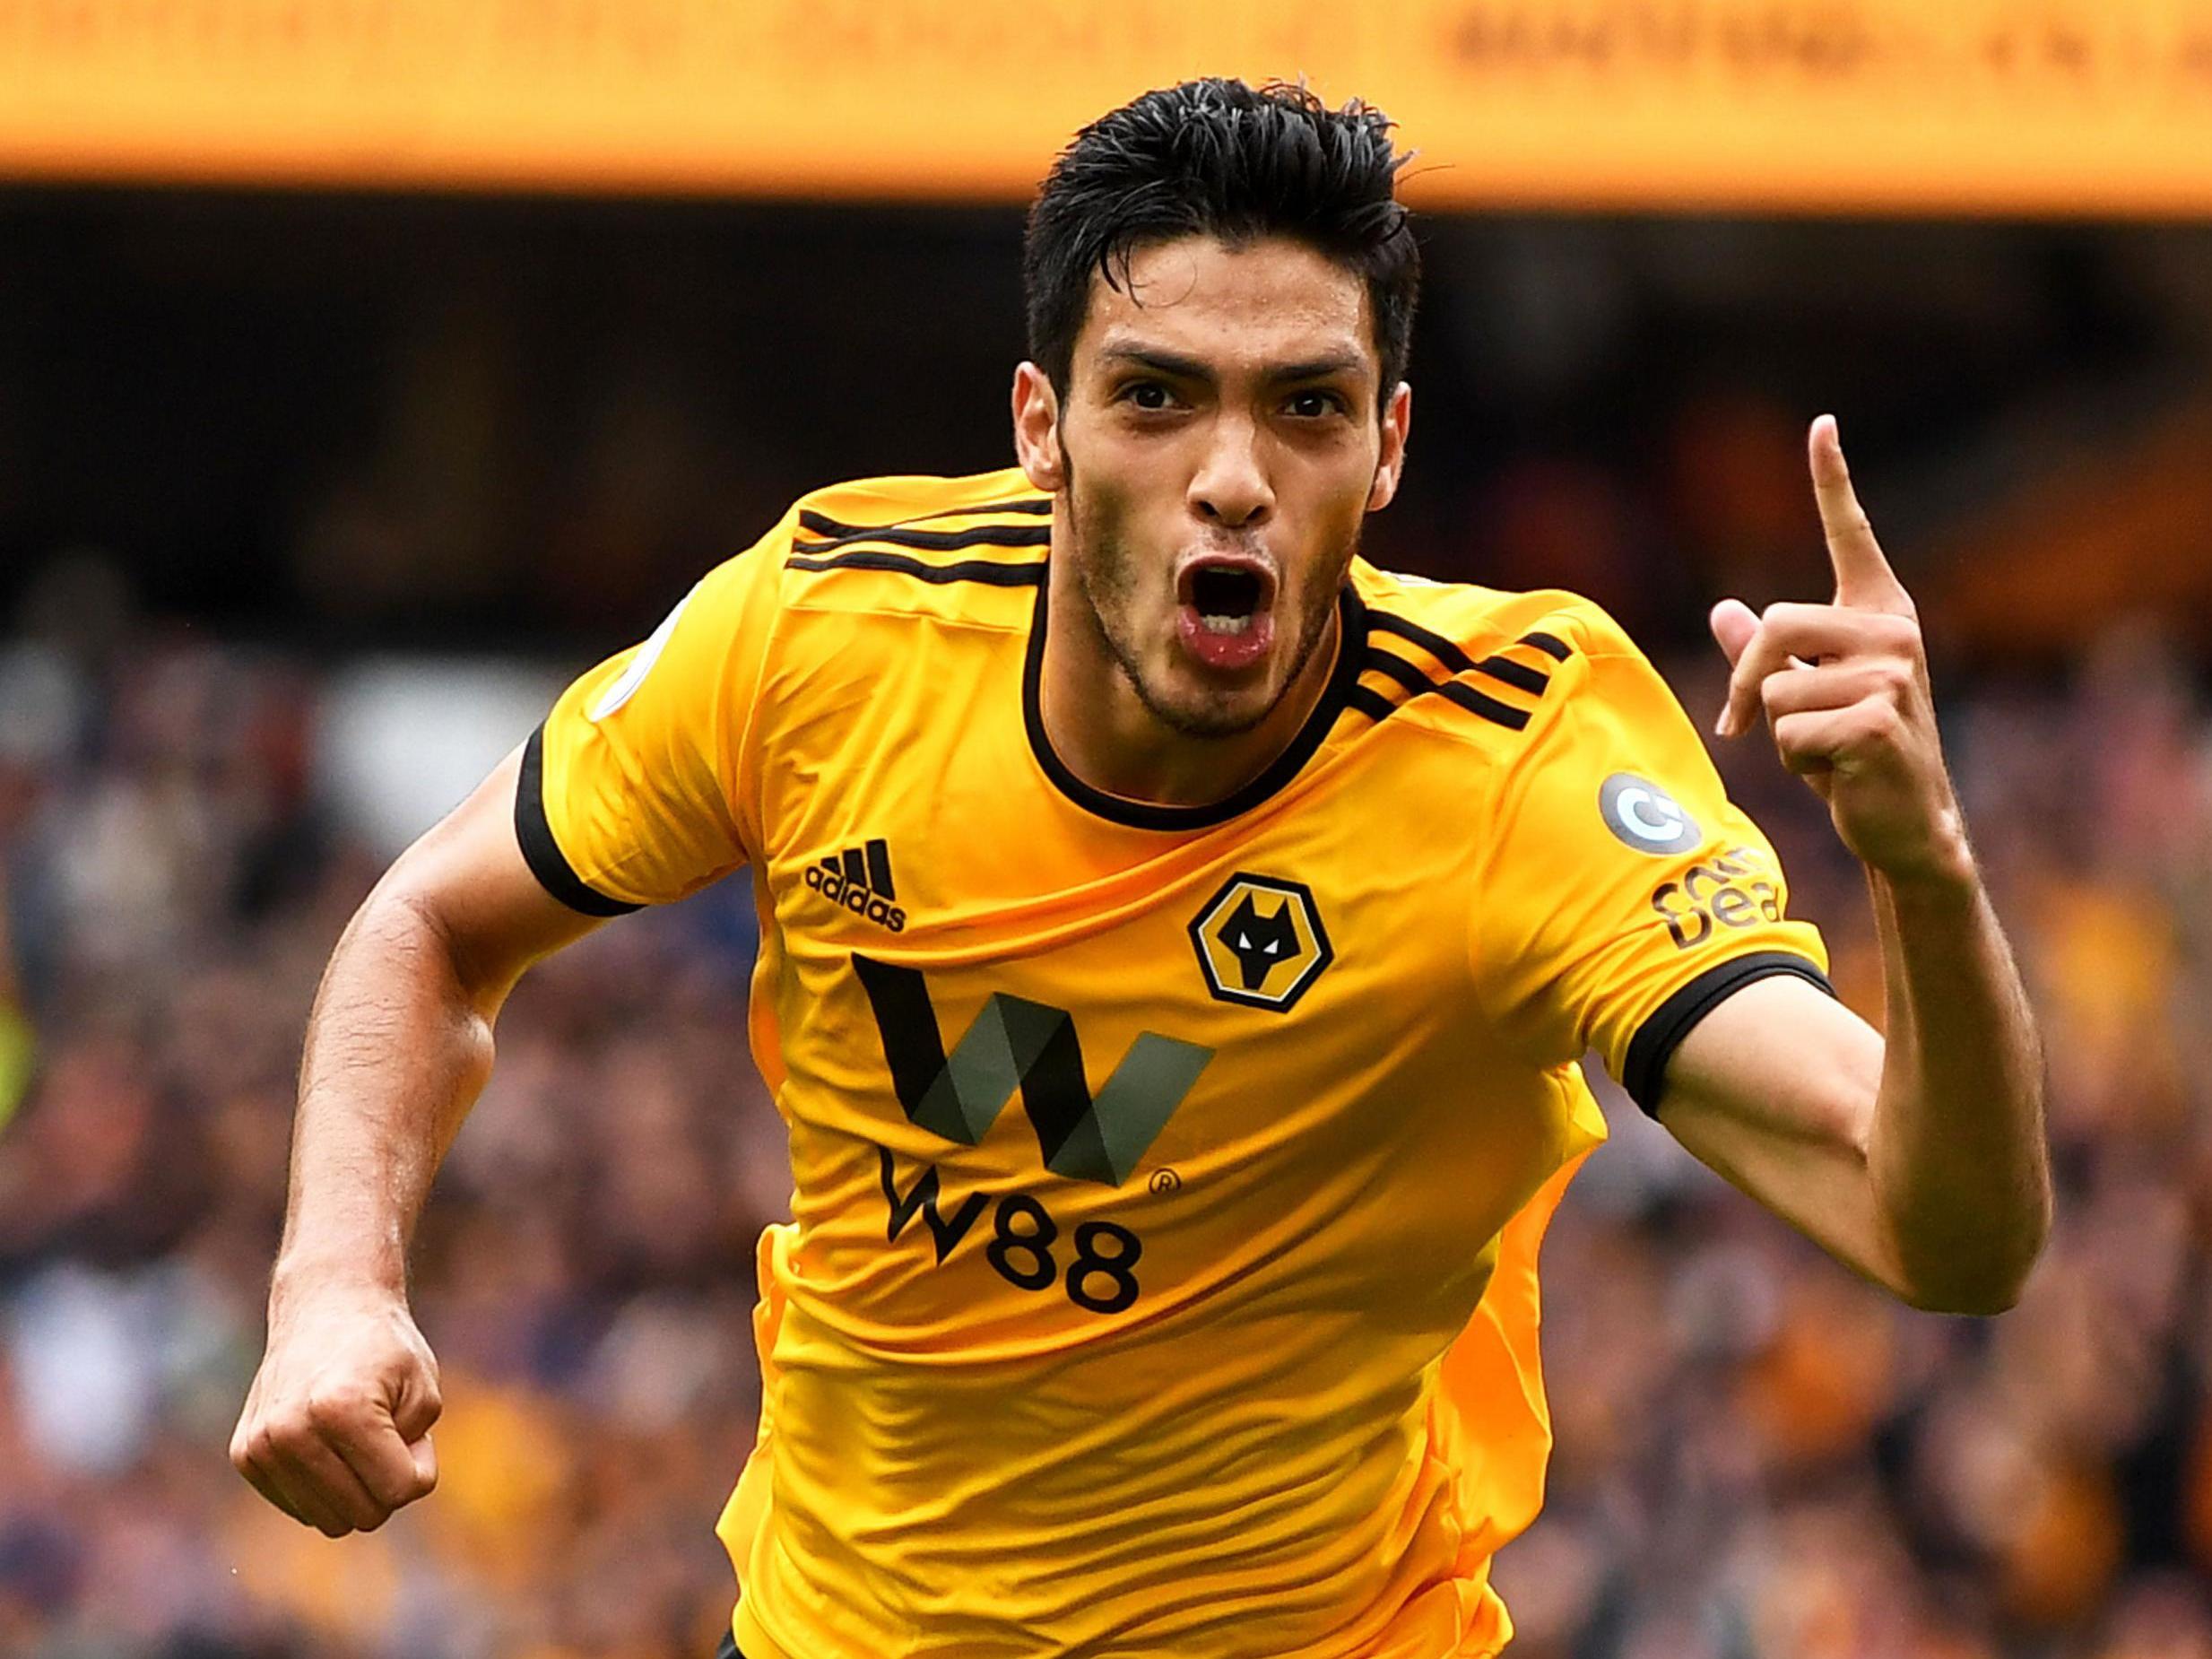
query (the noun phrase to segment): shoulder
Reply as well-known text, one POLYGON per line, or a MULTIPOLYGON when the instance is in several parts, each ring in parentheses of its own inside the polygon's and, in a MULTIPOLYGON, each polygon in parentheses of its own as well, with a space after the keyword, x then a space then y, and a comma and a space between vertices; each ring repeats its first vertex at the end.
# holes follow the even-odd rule
POLYGON ((1018 470, 962 477, 896 476, 836 483, 802 495, 754 543, 707 570, 644 643, 620 658, 620 681, 603 693, 603 708, 628 699, 648 672, 697 679, 702 686, 759 685, 765 664, 799 664, 837 657, 869 639, 896 651, 892 630, 855 628, 862 616, 935 618, 999 633, 1027 627, 1049 541, 1051 499, 1030 489, 1018 470))
POLYGON ((686 618, 681 631, 742 656, 790 649, 796 635, 824 634, 815 649, 833 652, 853 638, 851 629, 809 630, 807 621, 826 615, 928 618, 1002 632, 1027 628, 1049 544, 1051 498, 1031 489, 1017 469, 960 477, 890 476, 835 483, 803 494, 755 543, 707 571, 664 624, 664 631, 686 618))
POLYGON ((964 475, 904 474, 854 480, 824 486, 802 496, 791 509, 809 534, 837 536, 871 530, 958 526, 971 518, 1007 516, 1029 524, 1048 522, 1052 498, 1031 486, 1018 468, 1010 468, 964 475))
POLYGON ((987 627, 1027 625, 1033 592, 1042 581, 1051 535, 1052 498, 1033 489, 1017 468, 958 477, 912 475, 865 479, 831 485, 799 499, 778 528, 779 544, 766 549, 783 569, 782 598, 785 609, 916 615, 987 627))
POLYGON ((1416 621, 1470 653, 1484 653, 1535 638, 1540 649, 1562 662, 1569 652, 1607 656, 1636 650, 1620 624, 1593 600, 1565 589, 1501 590, 1467 583, 1444 582, 1384 570, 1356 560, 1351 578, 1367 611, 1416 621))
POLYGON ((1510 746, 1522 748, 1564 725, 1570 707, 1612 695, 1613 664, 1625 658, 1643 665, 1642 655, 1619 624, 1595 602, 1565 590, 1505 591, 1470 584, 1436 582, 1381 570, 1357 560, 1351 578, 1366 620, 1366 650, 1360 684, 1392 710, 1433 730, 1495 746, 1500 731, 1515 734, 1510 746))

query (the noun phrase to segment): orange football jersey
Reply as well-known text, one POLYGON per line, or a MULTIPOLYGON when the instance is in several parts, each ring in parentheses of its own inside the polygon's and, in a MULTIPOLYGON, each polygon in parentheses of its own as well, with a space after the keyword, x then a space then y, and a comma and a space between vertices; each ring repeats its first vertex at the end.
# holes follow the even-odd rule
POLYGON ((698 586, 648 641, 577 680, 527 745, 516 821, 525 856, 551 892, 595 915, 671 899, 745 866, 761 918, 750 1043, 792 1137, 794 1219, 760 1241, 760 1436, 721 1524, 742 1588, 733 1629, 747 1659, 976 1659, 1071 1653, 1183 1659, 1427 1659, 1496 1654, 1511 1631, 1488 1564, 1538 1511, 1551 1437, 1538 1364, 1537 1249, 1559 1192, 1605 1126, 1578 1064, 1592 1051, 1648 1107, 1678 1040, 1722 996, 1762 974, 1825 978, 1817 933, 1786 916, 1783 876, 1661 680, 1608 616, 1576 596, 1430 584, 1353 565, 1332 679, 1303 730, 1266 771, 1217 805, 1149 805, 1089 788, 1053 752, 1038 711, 1053 505, 1011 471, 965 479, 889 478, 824 490, 698 586))

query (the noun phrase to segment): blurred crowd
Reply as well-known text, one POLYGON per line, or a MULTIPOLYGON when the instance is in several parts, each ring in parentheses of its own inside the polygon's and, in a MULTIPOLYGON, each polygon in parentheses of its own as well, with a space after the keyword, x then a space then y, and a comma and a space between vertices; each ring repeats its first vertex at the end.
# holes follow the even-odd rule
MULTIPOLYGON (((743 1048, 750 900, 737 886, 613 925, 528 977, 500 1021, 499 1066, 438 1182, 414 1253, 414 1305, 445 1370, 440 1490, 375 1535, 331 1543, 267 1507, 230 1469, 225 1443, 259 1352, 263 1296, 281 1221, 296 1048, 323 959, 379 864, 330 806, 313 762, 323 669, 299 655, 141 619, 77 590, 0 638, 0 864, 8 946, 0 989, 0 1654, 27 1659, 706 1659, 728 1616, 733 1582, 709 1528, 752 1435, 751 1241, 789 1196, 780 1130, 743 1048)), ((1559 1439, 1546 1514, 1496 1568, 1521 1630, 1514 1659, 2212 1659, 2212 725, 2190 653, 2151 620, 2119 618, 2088 633, 2071 663, 2026 674, 1939 666, 1939 700, 1982 857, 2044 1021, 2060 1201, 2056 1235, 2019 1308, 1992 1323, 1914 1315, 1861 1284, 1703 1171, 1609 1090, 1617 1137, 1580 1177, 1546 1247, 1546 1366, 1559 1439)), ((1878 1016, 1879 975, 1859 877, 1810 795, 1752 740, 1722 756, 1733 792, 1773 833, 1851 1002, 1878 1016)), ((1593 492, 1540 470, 1500 489, 1488 563, 1522 582, 1545 558, 1634 617, 1639 590, 1592 515, 1593 492)), ((1718 655, 1679 646, 1662 664, 1694 715, 1718 708, 1718 655)))
POLYGON ((499 1072, 447 1164, 415 1247, 415 1309, 444 1366, 440 1492, 377 1534, 333 1544, 262 1504, 228 1466, 226 1441, 260 1351, 264 1295, 282 1217, 297 1046, 323 960, 377 867, 321 810, 308 764, 317 685, 295 662, 147 630, 89 659, 49 640, 18 640, 0 653, 0 823, 19 1009, 37 1033, 36 1071, 0 1135, 0 1652, 13 1659, 568 1659, 710 1655, 734 1599, 730 1568, 709 1529, 750 1441, 758 1385, 750 1349, 751 1240, 789 1198, 780 1133, 743 1047, 750 903, 738 890, 603 933, 531 977, 500 1022, 499 1072))

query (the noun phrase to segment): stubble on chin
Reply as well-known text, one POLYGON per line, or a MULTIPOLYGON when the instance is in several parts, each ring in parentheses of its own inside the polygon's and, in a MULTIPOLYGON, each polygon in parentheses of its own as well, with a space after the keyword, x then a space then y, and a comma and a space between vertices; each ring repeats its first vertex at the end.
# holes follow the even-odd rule
POLYGON ((1299 633, 1288 670, 1267 698, 1248 702, 1227 693, 1200 692, 1179 699, 1144 672, 1141 646, 1128 619, 1141 591, 1139 574, 1125 545, 1102 514, 1092 513, 1076 495, 1070 480, 1070 523, 1076 544, 1068 550, 1088 624, 1147 712, 1178 736, 1217 741, 1244 735, 1265 721, 1306 672, 1336 610, 1336 591, 1312 595, 1310 613, 1299 619, 1299 633))

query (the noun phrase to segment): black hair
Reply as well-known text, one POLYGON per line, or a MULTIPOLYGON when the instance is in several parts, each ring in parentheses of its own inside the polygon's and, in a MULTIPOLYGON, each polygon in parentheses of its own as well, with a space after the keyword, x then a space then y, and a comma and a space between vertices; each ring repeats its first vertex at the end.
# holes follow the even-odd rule
POLYGON ((1304 85, 1207 78, 1147 92, 1083 127, 1050 169, 1028 218, 1023 265, 1029 354, 1064 396, 1076 339, 1088 311, 1093 271, 1117 290, 1126 282, 1132 257, 1142 247, 1193 234, 1210 235, 1236 248, 1271 235, 1302 242, 1365 279, 1379 359, 1384 402, 1406 373, 1419 278, 1419 256, 1408 211, 1393 198, 1396 176, 1410 156, 1393 150, 1387 117, 1358 99, 1332 110, 1304 85))

